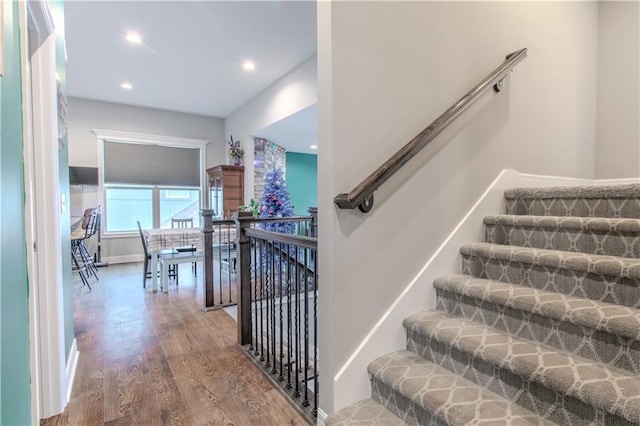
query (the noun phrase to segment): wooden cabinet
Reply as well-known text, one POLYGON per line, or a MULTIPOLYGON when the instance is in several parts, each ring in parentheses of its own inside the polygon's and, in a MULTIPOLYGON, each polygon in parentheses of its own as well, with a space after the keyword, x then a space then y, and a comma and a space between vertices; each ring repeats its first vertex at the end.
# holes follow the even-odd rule
POLYGON ((207 169, 209 180, 209 196, 210 208, 213 209, 217 217, 226 218, 232 217, 235 211, 237 211, 239 206, 244 205, 244 166, 220 165, 207 169))

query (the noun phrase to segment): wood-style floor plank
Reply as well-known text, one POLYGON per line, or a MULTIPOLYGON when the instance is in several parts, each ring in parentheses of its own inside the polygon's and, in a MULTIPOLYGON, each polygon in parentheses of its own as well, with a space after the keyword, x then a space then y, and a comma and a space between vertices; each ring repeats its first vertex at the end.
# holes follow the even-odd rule
POLYGON ((94 284, 92 293, 77 280, 74 289, 74 326, 80 355, 71 400, 64 412, 41 422, 44 426, 92 425, 305 425, 305 421, 270 384, 236 344, 237 323, 222 310, 206 312, 202 309, 202 272, 196 279, 191 272, 191 265, 181 265, 179 287, 171 282, 169 294, 155 293, 141 287, 142 264, 110 265, 99 270, 100 281, 94 284))

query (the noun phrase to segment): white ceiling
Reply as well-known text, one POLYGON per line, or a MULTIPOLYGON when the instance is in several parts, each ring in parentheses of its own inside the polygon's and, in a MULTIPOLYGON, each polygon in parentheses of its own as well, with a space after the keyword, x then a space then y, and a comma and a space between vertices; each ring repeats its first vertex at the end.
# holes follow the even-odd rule
POLYGON ((316 52, 316 1, 104 1, 65 1, 65 18, 67 50, 67 94, 71 96, 224 118, 316 52), (125 33, 132 30, 139 32, 143 39, 142 45, 131 45, 124 40, 125 33), (241 68, 244 60, 252 60, 256 65, 256 70, 248 73, 241 68), (127 91, 119 86, 125 81, 131 83, 134 89, 127 91))

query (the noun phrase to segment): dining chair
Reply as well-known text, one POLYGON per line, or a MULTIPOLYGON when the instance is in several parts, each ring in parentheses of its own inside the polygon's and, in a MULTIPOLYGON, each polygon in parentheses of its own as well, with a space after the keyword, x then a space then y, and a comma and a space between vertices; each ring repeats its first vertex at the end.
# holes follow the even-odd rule
MULTIPOLYGON (((172 218, 172 228, 193 228, 193 218, 172 218)), ((188 246, 180 247, 176 249, 179 252, 196 252, 196 247, 192 245, 188 246)), ((192 262, 192 269, 196 277, 197 275, 197 262, 192 262)), ((177 267, 177 265, 174 266, 177 267)))
POLYGON ((192 228, 193 226, 193 218, 173 218, 171 219, 172 223, 172 228, 192 228))
MULTIPOLYGON (((145 237, 139 220, 137 224, 139 231, 145 257, 144 261, 143 280, 143 288, 146 288, 146 280, 152 277, 151 273, 155 272, 149 270, 149 266, 151 259, 151 254, 148 249, 147 242, 145 237)), ((175 277, 176 283, 178 282, 177 265, 169 265, 168 274, 169 277, 175 277)), ((158 252, 158 256, 161 260, 163 256, 167 256, 176 253, 174 250, 170 249, 168 250, 162 250, 158 252)))

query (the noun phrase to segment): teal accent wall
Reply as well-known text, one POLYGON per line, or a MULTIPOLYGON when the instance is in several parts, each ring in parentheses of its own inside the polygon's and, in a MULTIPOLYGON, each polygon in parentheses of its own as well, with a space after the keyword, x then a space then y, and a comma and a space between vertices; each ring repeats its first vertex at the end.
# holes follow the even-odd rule
POLYGON ((1 2, 4 8, 3 21, 4 75, 0 79, 0 183, 2 193, 0 227, 1 236, 0 303, 0 362, 1 366, 0 389, 0 425, 31 425, 30 410, 30 366, 28 298, 29 292, 25 228, 25 197, 24 174, 20 53, 18 16, 19 2, 1 2))
POLYGON ((286 182, 291 198, 291 202, 294 207, 295 215, 308 215, 308 207, 317 207, 317 155, 313 154, 306 154, 300 153, 286 152, 286 182))

